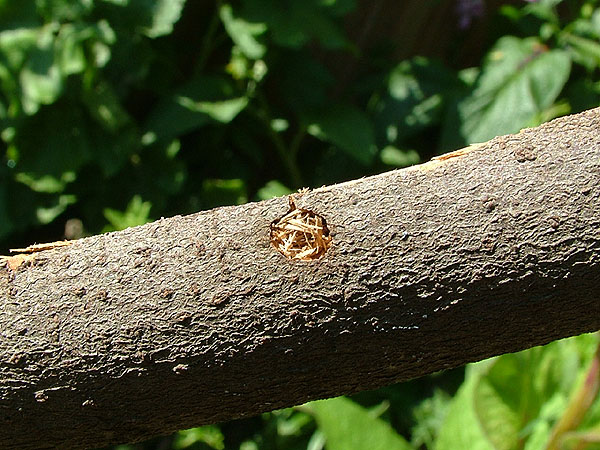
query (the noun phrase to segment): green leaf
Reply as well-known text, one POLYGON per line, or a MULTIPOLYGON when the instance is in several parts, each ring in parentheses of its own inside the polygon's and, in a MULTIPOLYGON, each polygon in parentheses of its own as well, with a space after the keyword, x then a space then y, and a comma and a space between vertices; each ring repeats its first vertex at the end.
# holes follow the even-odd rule
POLYGON ((86 59, 82 43, 85 38, 87 33, 82 33, 82 30, 78 30, 73 24, 66 24, 61 27, 58 35, 55 41, 56 57, 61 72, 66 76, 82 72, 86 66, 86 59))
MULTIPOLYGON (((91 46, 91 60, 96 67, 103 67, 108 63, 112 56, 111 45, 115 43, 116 39, 116 34, 109 24, 106 20, 99 20, 95 27, 96 33, 99 38, 98 40, 94 40, 91 46)), ((142 68, 135 67, 138 70, 143 70, 143 64, 141 64, 142 68)), ((135 66, 135 63, 131 64, 135 66)), ((122 41, 120 43, 122 46, 122 41)))
POLYGON ((537 0, 528 4, 523 8, 523 12, 527 14, 531 14, 537 17, 543 21, 555 24, 559 24, 559 18, 556 10, 556 6, 564 0, 537 0))
POLYGON ((246 440, 240 444, 239 450, 261 450, 256 442, 250 440, 246 440))
POLYGON ((59 178, 66 172, 75 172, 92 157, 92 151, 86 130, 85 116, 77 104, 63 102, 41 109, 38 113, 22 122, 19 127, 12 143, 18 153, 18 158, 16 169, 20 172, 28 173, 35 177, 49 175, 59 178))
POLYGON ((333 399, 313 402, 306 405, 307 409, 315 416, 319 429, 325 436, 327 450, 400 450, 412 448, 387 422, 370 414, 369 411, 345 397, 341 397, 333 399))
POLYGON ((6 66, 12 71, 16 71, 20 70, 27 57, 28 53, 34 48, 38 38, 42 33, 42 29, 36 28, 22 28, 24 29, 6 30, 0 32, 0 51, 2 54, 2 65, 6 66))
POLYGON ((87 108, 89 113, 97 122, 101 126, 111 133, 115 133, 120 129, 131 122, 130 116, 122 106, 119 98, 110 84, 105 82, 101 82, 84 90, 82 94, 82 101, 87 108))
POLYGON ((147 10, 151 18, 151 23, 143 28, 144 32, 149 38, 154 38, 172 33, 174 24, 179 20, 186 0, 131 0, 131 3, 139 3, 143 8, 147 10))
POLYGON ((172 445, 172 448, 176 450, 192 449, 204 444, 210 448, 217 450, 222 450, 225 448, 224 441, 224 437, 218 426, 213 425, 209 425, 181 431, 177 433, 172 445))
POLYGON ((68 183, 75 181, 77 175, 73 172, 64 172, 59 178, 49 175, 44 175, 37 177, 32 174, 22 172, 15 175, 15 180, 28 186, 32 191, 43 193, 59 193, 63 191, 68 183))
POLYGON ((18 2, 7 0, 0 0, 0 30, 14 30, 40 26, 40 21, 36 9, 36 3, 32 1, 18 2))
POLYGON ((261 35, 267 30, 267 26, 263 23, 253 23, 239 17, 234 17, 233 10, 230 4, 223 4, 220 9, 219 13, 222 21, 228 34, 241 51, 250 59, 258 59, 263 57, 266 51, 266 47, 256 38, 261 35))
POLYGON ((302 33, 306 36, 306 39, 313 38, 317 40, 324 48, 335 50, 345 48, 350 46, 349 42, 346 38, 341 28, 326 14, 313 6, 308 2, 296 2, 297 9, 293 10, 287 17, 290 21, 279 28, 273 30, 275 42, 286 43, 286 35, 290 27, 298 29, 302 29, 302 33))
POLYGON ((141 144, 139 135, 136 127, 131 124, 120 128, 113 132, 96 125, 96 123, 88 124, 88 138, 90 145, 94 153, 93 160, 102 170, 104 175, 108 177, 115 175, 127 162, 130 156, 139 150, 141 144))
POLYGON ((40 29, 24 29, 8 30, 0 32, 0 89, 7 102, 5 115, 16 116, 22 111, 22 90, 19 79, 19 73, 29 53, 35 46, 37 39, 40 34, 40 29))
MULTIPOLYGON (((155 38, 171 34, 175 24, 180 18, 185 5, 185 0, 106 0, 94 2, 94 15, 101 17, 114 28, 119 38, 119 44, 121 45, 130 39, 134 39, 138 52, 142 47, 140 40, 140 34, 151 38, 155 38)), ((134 63, 130 58, 128 66, 134 63)), ((140 55, 129 54, 134 58, 140 55)))
MULTIPOLYGON (((338 13, 331 1, 309 0, 294 0, 287 2, 283 2, 275 0, 245 0, 243 11, 244 17, 248 20, 266 24, 273 40, 276 44, 288 48, 299 49, 314 38, 325 48, 338 49, 350 46, 342 30, 332 18, 338 13)), ((341 10, 346 8, 354 5, 342 5, 341 10)))
POLYGON ((70 23, 61 25, 57 36, 54 42, 55 56, 56 62, 64 76, 80 73, 90 66, 96 66, 101 67, 107 62, 110 56, 110 45, 114 43, 116 39, 115 33, 106 21, 102 20, 93 25, 71 24, 70 23), (86 56, 87 49, 91 49, 90 56, 86 56))
POLYGON ((281 82, 282 84, 278 93, 282 100, 289 104, 292 109, 302 112, 325 107, 328 103, 328 95, 335 84, 335 78, 324 65, 312 58, 308 52, 291 52, 282 55, 282 60, 279 66, 272 68, 275 73, 280 73, 281 82))
POLYGON ((326 442, 326 438, 324 434, 318 428, 312 435, 306 446, 306 450, 324 450, 326 442))
POLYGON ((477 390, 474 400, 474 408, 481 425, 482 431, 494 448, 498 450, 510 450, 518 444, 520 427, 519 418, 515 411, 510 408, 503 400, 500 393, 485 379, 482 379, 476 388, 477 390))
POLYGON ((227 123, 233 120, 248 104, 248 97, 241 97, 220 101, 211 102, 201 101, 197 102, 188 97, 180 96, 176 100, 181 106, 191 111, 199 113, 203 113, 215 120, 222 123, 227 123))
POLYGON ((259 200, 264 200, 276 197, 280 197, 294 192, 280 182, 276 180, 272 180, 267 182, 264 186, 257 191, 257 196, 259 200))
POLYGON ((460 448, 481 449, 510 449, 522 447, 529 449, 542 448, 549 438, 552 426, 563 413, 570 397, 585 375, 587 366, 598 343, 596 335, 583 335, 578 337, 555 342, 543 347, 538 347, 518 353, 505 355, 468 366, 465 381, 452 401, 444 423, 441 428, 434 449, 439 450, 460 448))
POLYGON ((75 21, 80 20, 90 13, 93 8, 93 0, 37 0, 36 4, 39 14, 45 18, 48 22, 52 21, 63 22, 75 21))
POLYGON ((463 448, 473 450, 494 450, 491 444, 486 438, 479 424, 477 416, 473 407, 473 403, 474 391, 478 382, 478 378, 474 376, 468 376, 453 399, 447 413, 446 419, 442 427, 435 443, 434 450, 453 450, 463 448))
MULTIPOLYGON (((114 450, 137 450, 135 445, 121 444, 114 447, 114 450)), ((107 1, 120 1, 118 0, 104 0, 107 1)), ((129 1, 127 0, 122 0, 125 1, 129 1)))
POLYGON ((535 38, 521 39, 509 36, 500 39, 488 55, 473 93, 458 104, 458 112, 461 122, 461 133, 467 143, 482 142, 498 135, 516 132, 530 123, 534 116, 550 106, 560 93, 570 74, 570 59, 567 53, 561 50, 549 50, 535 38))
POLYGON ((274 420, 276 425, 277 435, 281 437, 288 437, 301 436, 305 428, 313 423, 313 418, 307 413, 290 408, 289 408, 277 411, 274 411, 268 415, 276 420, 274 420))
POLYGON ((219 122, 226 123, 230 121, 245 108, 248 102, 248 97, 235 96, 236 90, 228 80, 220 77, 198 76, 186 84, 180 87, 170 96, 164 96, 150 114, 146 125, 147 133, 146 140, 150 142, 157 140, 170 140, 208 124, 215 120, 219 122))
POLYGON ((393 144, 436 124, 440 121, 445 96, 450 91, 457 88, 459 84, 456 76, 440 64, 422 57, 417 57, 399 64, 390 72, 383 96, 371 102, 370 107, 374 114, 374 120, 377 132, 378 142, 393 144))
POLYGON ((150 202, 143 202, 141 196, 137 195, 132 198, 127 206, 126 210, 122 212, 114 209, 106 208, 103 211, 105 217, 109 222, 111 226, 110 228, 105 228, 104 231, 115 230, 122 230, 131 227, 142 225, 150 221, 149 215, 152 205, 150 202))
POLYGON ((398 167, 405 167, 419 163, 420 159, 419 153, 412 149, 406 150, 401 150, 395 147, 391 146, 387 146, 382 149, 380 156, 382 162, 387 165, 398 167))
POLYGON ((152 201, 153 206, 158 210, 165 207, 169 201, 169 196, 175 196, 179 194, 186 179, 186 166, 177 157, 180 141, 175 139, 169 142, 160 142, 140 149, 139 153, 133 154, 131 158, 135 168, 135 176, 130 185, 135 187, 136 191, 144 194, 147 199, 152 201))
POLYGON ((324 7, 331 14, 335 16, 342 16, 351 12, 355 10, 357 5, 357 0, 319 0, 318 3, 324 7))
POLYGON ((42 224, 47 224, 55 220, 58 216, 64 212, 69 205, 76 203, 77 199, 75 195, 59 195, 55 200, 55 204, 49 207, 38 207, 36 210, 36 216, 38 221, 42 224))
POLYGON ((451 398, 446 392, 440 389, 436 389, 431 397, 425 399, 417 406, 413 409, 413 413, 415 424, 411 431, 411 443, 415 448, 419 448, 433 449, 436 436, 437 436, 446 417, 451 398))
POLYGON ((561 34, 561 36, 574 55, 573 56, 575 60, 586 66, 591 72, 598 67, 600 67, 600 43, 594 40, 568 33, 561 34))
POLYGON ((22 90, 22 102, 24 111, 28 114, 33 114, 37 112, 40 105, 53 103, 62 92, 63 84, 63 78, 59 68, 54 59, 53 36, 54 26, 46 26, 38 38, 37 45, 28 53, 27 58, 21 71, 19 78, 22 90))
POLYGON ((377 152, 372 124, 367 115, 354 106, 340 104, 325 108, 308 115, 308 133, 322 140, 335 145, 346 152, 358 161, 365 165, 369 165, 377 152))
POLYGON ((202 197, 206 208, 210 208, 214 207, 227 205, 242 204, 247 202, 247 198, 246 187, 244 181, 240 179, 209 179, 203 181, 202 188, 202 197))

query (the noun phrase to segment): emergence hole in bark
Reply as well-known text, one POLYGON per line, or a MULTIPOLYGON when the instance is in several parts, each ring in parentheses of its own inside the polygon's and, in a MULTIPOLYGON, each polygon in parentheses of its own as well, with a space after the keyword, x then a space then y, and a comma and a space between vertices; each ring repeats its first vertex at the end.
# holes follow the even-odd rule
POLYGON ((317 259, 323 256, 331 244, 331 237, 324 218, 321 216, 311 211, 297 208, 293 205, 293 201, 290 201, 290 211, 285 215, 271 224, 270 238, 272 246, 289 259, 304 260, 312 260, 317 259))

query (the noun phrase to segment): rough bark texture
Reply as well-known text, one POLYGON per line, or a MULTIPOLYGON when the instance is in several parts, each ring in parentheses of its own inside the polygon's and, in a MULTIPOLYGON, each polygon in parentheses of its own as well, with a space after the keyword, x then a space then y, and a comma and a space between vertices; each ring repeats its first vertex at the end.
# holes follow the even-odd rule
POLYGON ((334 242, 323 258, 309 262, 288 260, 269 245, 269 224, 288 211, 288 199, 282 198, 165 219, 123 231, 82 239, 68 246, 40 252, 17 268, 0 267, 0 448, 95 447, 116 442, 133 441, 183 428, 240 417, 316 399, 368 389, 600 328, 600 108, 481 144, 419 166, 320 189, 296 197, 297 206, 314 211, 326 218, 334 242))

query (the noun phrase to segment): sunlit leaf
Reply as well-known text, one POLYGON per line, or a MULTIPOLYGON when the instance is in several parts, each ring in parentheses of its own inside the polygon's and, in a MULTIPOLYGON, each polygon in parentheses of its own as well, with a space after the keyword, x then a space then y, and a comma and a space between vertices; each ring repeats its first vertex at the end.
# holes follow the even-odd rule
POLYGON ((213 119, 223 123, 227 123, 234 119, 248 104, 248 97, 241 97, 225 100, 212 102, 202 101, 197 102, 188 97, 179 96, 176 101, 182 106, 187 109, 194 112, 203 113, 213 119))
POLYGON ((186 133, 210 123, 214 120, 225 123, 232 120, 248 105, 248 98, 235 95, 236 91, 229 81, 220 77, 200 76, 179 87, 173 95, 164 97, 156 106, 150 114, 147 123, 147 131, 153 133, 154 139, 161 140, 168 140, 186 133))
POLYGON ((131 200, 124 212, 109 208, 105 208, 103 212, 106 219, 110 224, 114 230, 122 230, 126 228, 145 224, 150 221, 149 214, 152 206, 151 202, 143 201, 140 195, 136 195, 131 200))
POLYGON ((564 412, 569 400, 583 379, 598 342, 597 335, 583 335, 578 337, 554 342, 548 345, 513 354, 509 354, 471 365, 467 369, 465 381, 452 401, 434 448, 438 450, 461 448, 486 449, 514 449, 523 445, 527 449, 542 448, 548 440, 552 427, 564 412))
POLYGON ((63 191, 68 183, 75 181, 77 175, 73 172, 65 172, 59 177, 55 177, 51 175, 42 175, 40 178, 30 174, 22 172, 15 175, 15 180, 26 185, 35 192, 46 193, 59 193, 63 191))
POLYGON ((23 96, 22 100, 24 111, 28 114, 34 114, 38 109, 40 105, 49 104, 55 101, 62 92, 63 84, 63 77, 57 64, 54 59, 54 49, 52 40, 53 26, 48 26, 43 29, 37 41, 37 45, 27 53, 27 57, 21 70, 19 78, 23 96))
POLYGON ((344 396, 338 398, 313 402, 307 405, 309 411, 313 413, 320 430, 325 436, 327 450, 407 450, 412 448, 387 422, 372 415, 369 411, 344 396))
POLYGON ((550 50, 534 38, 522 39, 508 36, 500 39, 488 55, 473 93, 458 105, 458 112, 462 121, 461 132, 467 143, 483 142, 495 136, 515 132, 529 124, 532 118, 553 103, 561 91, 569 76, 571 61, 566 51, 556 49, 550 50))
POLYGON ((36 215, 38 220, 41 224, 47 224, 51 222, 56 219, 59 215, 63 213, 69 205, 76 203, 77 199, 75 195, 61 195, 56 198, 56 202, 53 206, 47 207, 38 207, 36 211, 36 215))
POLYGON ((415 423, 411 431, 411 444, 417 448, 422 448, 433 449, 435 440, 443 424, 446 417, 451 398, 446 392, 440 389, 436 389, 431 397, 424 399, 418 406, 413 409, 413 414, 415 423))
POLYGON ((267 182, 264 186, 257 191, 257 196, 260 200, 264 200, 276 197, 287 195, 294 192, 280 182, 276 180, 272 180, 267 182))
POLYGON ((11 71, 16 71, 20 70, 29 52, 33 49, 38 38, 41 33, 41 29, 29 28, 0 31, 0 51, 2 54, 2 65, 7 67, 11 71))
POLYGON ((193 449, 203 444, 212 449, 218 450, 222 450, 225 448, 224 441, 224 437, 219 427, 212 425, 199 427, 181 431, 178 432, 172 445, 173 450, 193 449))
POLYGON ((62 22, 75 21, 84 17, 91 12, 93 5, 93 0, 39 0, 35 2, 39 13, 49 21, 54 20, 62 22))
POLYGON ((250 59, 258 59, 263 57, 266 51, 266 46, 256 38, 261 35, 267 30, 267 26, 263 23, 253 23, 239 17, 234 17, 233 10, 230 4, 223 4, 220 9, 220 16, 227 32, 231 38, 242 52, 250 59))
POLYGON ((295 410, 291 408, 272 412, 271 414, 275 417, 277 432, 279 436, 289 437, 290 436, 298 436, 302 434, 303 429, 313 422, 313 417, 304 412, 295 410))
POLYGON ((61 26, 54 42, 55 58, 63 76, 66 76, 83 72, 90 62, 99 67, 104 65, 110 56, 110 50, 107 44, 113 44, 116 38, 115 34, 106 20, 102 20, 93 25, 73 24, 68 23, 61 26), (88 48, 92 49, 92 57, 85 56, 88 48), (99 52, 105 52, 109 54, 100 56, 99 52))
POLYGON ((563 33, 561 36, 573 54, 576 60, 587 67, 591 71, 600 66, 600 43, 596 40, 590 39, 572 34, 568 33, 563 33))
POLYGON ((259 450, 259 447, 257 443, 255 442, 250 440, 246 440, 240 444, 240 450, 259 450))
POLYGON ((133 2, 139 3, 150 13, 151 19, 151 24, 143 28, 147 36, 154 38, 171 33, 174 25, 180 18, 186 0, 155 0, 151 1, 145 0, 130 0, 133 2))
POLYGON ((410 60, 404 61, 399 64, 390 72, 383 95, 375 101, 371 102, 370 107, 374 114, 374 119, 379 143, 383 145, 400 141, 436 124, 441 120, 445 97, 448 92, 456 88, 459 83, 454 75, 447 69, 440 64, 422 57, 417 57, 410 60))
POLYGON ((558 24, 559 20, 556 9, 556 6, 564 0, 537 0, 533 2, 529 2, 523 9, 524 14, 531 14, 549 23, 558 24))
POLYGON ((247 202, 247 198, 246 187, 244 181, 240 179, 206 179, 202 185, 202 193, 203 199, 207 208, 226 205, 242 204, 247 202))
POLYGON ((56 39, 55 44, 57 54, 57 61, 61 71, 65 75, 69 75, 82 72, 86 66, 86 59, 82 42, 84 37, 72 24, 66 24, 61 27, 60 32, 56 39))
POLYGON ((448 411, 446 419, 434 446, 434 450, 452 450, 460 448, 467 448, 473 450, 494 450, 493 446, 486 438, 478 422, 476 414, 473 408, 473 392, 476 386, 478 380, 474 377, 469 377, 463 384, 454 398, 448 411))
POLYGON ((321 450, 325 448, 326 441, 326 437, 323 432, 317 429, 312 435, 307 445, 306 450, 321 450))
POLYGON ((420 157, 417 151, 411 149, 407 150, 401 150, 392 146, 387 146, 382 149, 380 157, 383 163, 391 166, 400 167, 406 167, 411 165, 416 164, 420 161, 420 157))

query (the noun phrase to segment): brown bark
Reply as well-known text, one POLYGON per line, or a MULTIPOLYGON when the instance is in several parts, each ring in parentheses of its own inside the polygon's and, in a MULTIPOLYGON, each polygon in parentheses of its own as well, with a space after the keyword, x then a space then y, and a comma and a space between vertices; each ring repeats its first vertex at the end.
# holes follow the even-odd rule
POLYGON ((127 230, 82 239, 70 245, 42 251, 0 269, 0 448, 95 447, 117 442, 133 441, 183 428, 250 415, 311 400, 368 389, 600 328, 600 108, 478 145, 419 166, 315 190, 295 197, 296 206, 323 216, 330 231, 331 246, 322 258, 310 261, 289 260, 269 245, 270 224, 289 210, 287 197, 171 218, 127 230))

